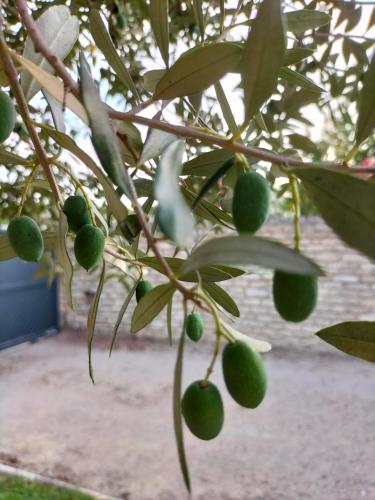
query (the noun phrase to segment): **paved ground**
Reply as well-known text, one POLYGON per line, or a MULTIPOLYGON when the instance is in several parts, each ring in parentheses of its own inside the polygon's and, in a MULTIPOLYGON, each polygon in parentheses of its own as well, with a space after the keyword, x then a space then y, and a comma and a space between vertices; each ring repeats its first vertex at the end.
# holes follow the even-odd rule
MULTIPOLYGON (((87 376, 84 338, 66 333, 31 345, 27 344, 0 352, 0 460, 129 500, 182 500, 186 498, 177 464, 171 420, 171 381, 175 350, 141 341, 122 344, 109 361, 104 345, 95 348, 96 387, 92 385, 87 376)), ((229 399, 223 390, 226 415, 225 427, 219 438, 210 442, 203 442, 185 433, 194 491, 194 500, 375 500, 375 377, 373 365, 340 354, 334 355, 282 352, 267 354, 266 361, 269 377, 269 392, 264 404, 254 412, 242 409, 229 399)), ((185 377, 186 383, 202 376, 209 357, 209 351, 200 352, 194 347, 186 352, 185 377)), ((218 368, 213 379, 222 387, 222 376, 218 368)))

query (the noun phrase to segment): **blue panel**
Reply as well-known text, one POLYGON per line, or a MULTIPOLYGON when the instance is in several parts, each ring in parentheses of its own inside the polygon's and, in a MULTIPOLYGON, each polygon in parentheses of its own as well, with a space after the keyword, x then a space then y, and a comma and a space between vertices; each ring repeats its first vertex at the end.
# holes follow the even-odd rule
POLYGON ((58 330, 57 286, 55 281, 49 289, 45 278, 35 280, 33 277, 39 265, 22 262, 19 258, 0 263, 0 348, 7 347, 58 330))

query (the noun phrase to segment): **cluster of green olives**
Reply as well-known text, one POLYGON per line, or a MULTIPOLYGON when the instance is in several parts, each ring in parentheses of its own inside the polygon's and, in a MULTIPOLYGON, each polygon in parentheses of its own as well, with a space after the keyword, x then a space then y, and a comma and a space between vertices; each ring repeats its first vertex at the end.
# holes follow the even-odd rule
POLYGON ((85 200, 82 196, 76 195, 67 198, 64 204, 63 211, 67 218, 68 226, 70 231, 76 234, 74 245, 74 251, 77 262, 87 271, 96 265, 102 259, 105 243, 105 237, 101 229, 93 225, 90 214, 85 200))
MULTIPOLYGON (((241 234, 252 234, 259 230, 267 219, 270 211, 271 194, 269 186, 265 178, 256 172, 252 171, 241 174, 236 183, 234 191, 232 209, 233 220, 237 231, 241 234)), ((276 309, 282 318, 288 321, 297 322, 305 320, 314 310, 317 302, 318 288, 317 278, 313 276, 290 273, 277 270, 274 274, 273 281, 273 298, 276 309)))
MULTIPOLYGON (((226 344, 222 356, 222 369, 227 390, 233 399, 240 405, 246 408, 255 409, 263 400, 266 392, 267 384, 266 372, 260 355, 245 341, 241 340, 226 344)), ((207 380, 197 380, 188 386, 184 393, 181 403, 181 410, 186 424, 192 433, 197 437, 204 440, 211 440, 219 434, 223 426, 224 420, 224 406, 218 387, 207 380)))

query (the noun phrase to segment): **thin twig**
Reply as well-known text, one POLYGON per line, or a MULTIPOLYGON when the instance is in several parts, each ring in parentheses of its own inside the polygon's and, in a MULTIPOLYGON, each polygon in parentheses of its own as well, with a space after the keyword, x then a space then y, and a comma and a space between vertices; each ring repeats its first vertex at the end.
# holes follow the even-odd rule
POLYGON ((62 206, 62 198, 47 155, 36 131, 32 123, 27 103, 18 79, 18 75, 12 60, 8 52, 8 48, 5 41, 2 29, 2 20, 0 16, 0 58, 4 70, 17 103, 19 111, 23 120, 35 149, 35 152, 39 162, 43 169, 57 204, 62 206))

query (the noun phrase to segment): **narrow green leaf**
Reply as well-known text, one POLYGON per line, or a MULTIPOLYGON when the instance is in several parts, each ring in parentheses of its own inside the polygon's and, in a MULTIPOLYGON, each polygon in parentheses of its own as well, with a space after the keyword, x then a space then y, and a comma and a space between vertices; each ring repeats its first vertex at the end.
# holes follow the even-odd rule
POLYGON ((227 73, 235 70, 240 61, 242 50, 238 45, 233 43, 224 42, 222 43, 214 43, 209 45, 199 46, 182 55, 168 71, 163 76, 156 87, 154 98, 168 100, 176 97, 187 96, 206 89, 222 78, 227 73))
MULTIPOLYGON (((233 220, 231 215, 225 212, 217 207, 213 204, 206 200, 201 200, 200 204, 194 208, 194 212, 197 216, 212 222, 221 224, 232 229, 233 220)), ((182 192, 184 197, 189 205, 191 206, 193 202, 196 197, 196 194, 190 191, 185 188, 182 188, 182 192)))
POLYGON ((8 166, 13 165, 27 165, 28 161, 28 160, 21 157, 17 155, 2 148, 0 148, 0 165, 8 166))
POLYGON ((139 164, 142 164, 149 160, 154 158, 159 157, 162 152, 168 145, 177 140, 177 138, 175 135, 156 129, 149 129, 149 132, 143 147, 141 156, 139 160, 139 164))
POLYGON ((46 101, 47 101, 52 117, 55 128, 59 131, 63 133, 66 131, 64 115, 63 104, 61 103, 47 92, 47 91, 43 89, 42 92, 46 101))
POLYGON ((193 10, 195 19, 200 31, 201 38, 202 42, 204 40, 205 30, 205 24, 202 7, 202 0, 193 0, 193 10))
POLYGON ((61 210, 60 214, 58 234, 56 248, 56 255, 59 263, 63 271, 65 290, 66 297, 68 304, 71 309, 74 309, 73 299, 72 292, 72 283, 74 271, 72 263, 67 249, 66 242, 66 236, 68 231, 68 227, 67 220, 65 215, 61 210))
POLYGON ((329 23, 331 19, 328 14, 317 10, 310 10, 306 9, 302 10, 293 11, 285 13, 287 27, 287 31, 298 33, 302 33, 308 30, 315 29, 325 25, 329 23))
POLYGON ((326 91, 316 84, 310 79, 300 73, 289 68, 284 67, 279 70, 279 77, 289 83, 306 89, 310 91, 320 93, 326 91))
POLYGON ((231 314, 236 317, 240 317, 240 312, 237 305, 230 295, 221 287, 214 283, 203 283, 203 289, 209 294, 211 298, 225 310, 231 314))
POLYGON ((321 339, 342 351, 348 354, 371 362, 375 362, 375 322, 365 321, 351 321, 337 324, 321 330, 316 333, 321 339))
POLYGON ((287 136, 290 142, 290 143, 294 149, 299 149, 306 152, 306 153, 315 154, 319 154, 319 149, 316 144, 316 143, 312 141, 309 137, 295 133, 287 136))
POLYGON ((151 70, 146 72, 143 76, 143 85, 144 89, 151 93, 155 93, 156 86, 162 77, 166 72, 165 68, 162 70, 151 70))
POLYGON ((283 18, 281 10, 280 0, 263 0, 259 8, 258 13, 252 25, 243 53, 241 65, 242 84, 244 89, 245 122, 249 121, 260 109, 266 100, 270 97, 276 86, 279 70, 283 63, 285 48, 285 38, 283 18))
POLYGON ((127 178, 124 172, 124 167, 116 138, 110 123, 107 109, 104 104, 100 99, 98 91, 95 84, 92 79, 88 65, 82 53, 81 52, 79 69, 80 81, 80 89, 83 102, 89 118, 90 127, 92 132, 92 141, 96 152, 104 169, 112 181, 127 195, 130 200, 135 200, 127 178))
POLYGON ((125 220, 128 214, 128 210, 121 201, 119 196, 111 183, 106 176, 87 153, 77 146, 77 144, 68 136, 45 125, 37 125, 41 128, 63 148, 66 149, 79 159, 92 171, 99 181, 103 188, 104 194, 111 212, 120 225, 125 220))
POLYGON ((314 54, 315 51, 311 49, 306 48, 302 48, 296 47, 298 48, 292 48, 285 51, 282 66, 286 66, 298 63, 302 61, 304 59, 314 54))
POLYGON ((126 88, 130 90, 136 99, 140 99, 134 83, 130 75, 121 58, 117 52, 100 14, 96 9, 90 9, 89 19, 90 23, 90 30, 96 44, 101 51, 112 68, 126 88))
POLYGON ((172 319, 173 299, 174 298, 171 298, 168 303, 167 306, 167 315, 166 313, 167 319, 167 323, 168 341, 170 346, 172 346, 173 342, 173 341, 172 319))
POLYGON ((218 180, 224 176, 235 163, 235 158, 230 158, 221 165, 205 182, 201 188, 199 192, 192 205, 192 210, 196 206, 209 190, 213 186, 215 185, 218 180))
MULTIPOLYGON (((79 32, 79 22, 77 17, 71 15, 68 7, 64 5, 55 5, 48 8, 40 15, 36 21, 37 26, 45 44, 56 56, 63 60, 70 53, 78 38, 79 32)), ((53 67, 52 67, 41 52, 35 50, 34 43, 30 35, 27 35, 23 52, 23 56, 48 73, 54 73, 53 67)), ((29 100, 37 93, 40 88, 39 84, 33 79, 30 73, 23 71, 21 74, 21 83, 23 91, 27 100, 29 100)))
POLYGON ((135 282, 133 286, 129 292, 119 312, 113 332, 112 337, 110 348, 109 356, 111 356, 112 352, 118 333, 119 328, 125 313, 129 305, 131 300, 135 293, 138 284, 140 280, 140 279, 135 282))
MULTIPOLYGON (((216 282, 228 280, 243 275, 245 271, 234 267, 218 265, 216 266, 210 266, 202 267, 199 271, 201 279, 205 282, 216 282)), ((190 272, 186 274, 181 274, 181 267, 185 264, 186 260, 180 258, 168 257, 164 257, 173 272, 180 280, 188 282, 198 282, 199 280, 196 272, 190 272)), ((147 256, 136 259, 140 262, 163 274, 166 274, 156 257, 147 256)))
POLYGON ((169 63, 169 23, 168 16, 169 4, 168 0, 150 0, 150 14, 151 26, 158 46, 166 66, 168 67, 169 63))
POLYGON ((208 176, 213 174, 222 164, 226 160, 233 156, 233 153, 227 150, 223 149, 216 149, 202 154, 183 164, 182 175, 208 176))
POLYGON ((271 344, 266 341, 259 340, 242 333, 234 328, 229 324, 223 321, 222 320, 222 325, 229 334, 233 336, 237 340, 241 340, 249 343, 250 346, 258 352, 262 353, 269 352, 272 348, 271 344))
POLYGON ((356 131, 356 144, 358 145, 366 139, 371 133, 375 126, 375 57, 373 57, 365 75, 362 89, 359 96, 359 113, 356 131))
POLYGON ((225 120, 227 124, 229 130, 232 134, 236 134, 238 132, 238 128, 234 117, 232 111, 231 107, 228 101, 223 88, 220 82, 215 82, 215 92, 225 120))
POLYGON ((142 297, 142 298, 137 305, 134 311, 131 322, 131 332, 136 333, 146 326, 159 314, 173 296, 175 289, 173 285, 166 283, 158 286, 154 288, 142 297))
POLYGON ((96 322, 99 303, 103 288, 105 278, 105 274, 106 266, 105 261, 103 258, 102 268, 97 289, 94 297, 90 305, 87 322, 88 338, 88 352, 89 370, 89 374, 91 379, 93 383, 95 383, 92 362, 92 346, 94 335, 96 322))
POLYGON ((186 311, 185 312, 183 326, 179 343, 174 373, 173 394, 173 412, 174 430, 180 466, 186 487, 189 493, 191 492, 191 488, 190 479, 184 444, 182 415, 181 410, 181 389, 182 381, 183 361, 184 345, 185 333, 186 311))
POLYGON ((342 171, 314 168, 299 168, 293 169, 294 174, 300 178, 309 196, 316 205, 325 221, 347 245, 360 251, 372 259, 375 259, 375 246, 373 236, 375 232, 375 184, 361 179, 342 171))
POLYGON ((179 183, 179 178, 182 166, 182 161, 185 145, 183 141, 175 141, 168 146, 164 150, 157 168, 157 173, 154 186, 155 199, 159 202, 158 211, 158 223, 164 234, 181 247, 185 247, 190 240, 194 230, 194 218, 181 193, 179 183))
POLYGON ((300 274, 315 275, 320 276, 324 274, 320 267, 314 262, 295 250, 293 250, 278 242, 254 236, 246 235, 239 236, 230 236, 217 238, 207 241, 193 251, 180 271, 184 273, 199 269, 203 266, 218 264, 236 265, 245 267, 252 266, 261 266, 267 268, 300 274))

